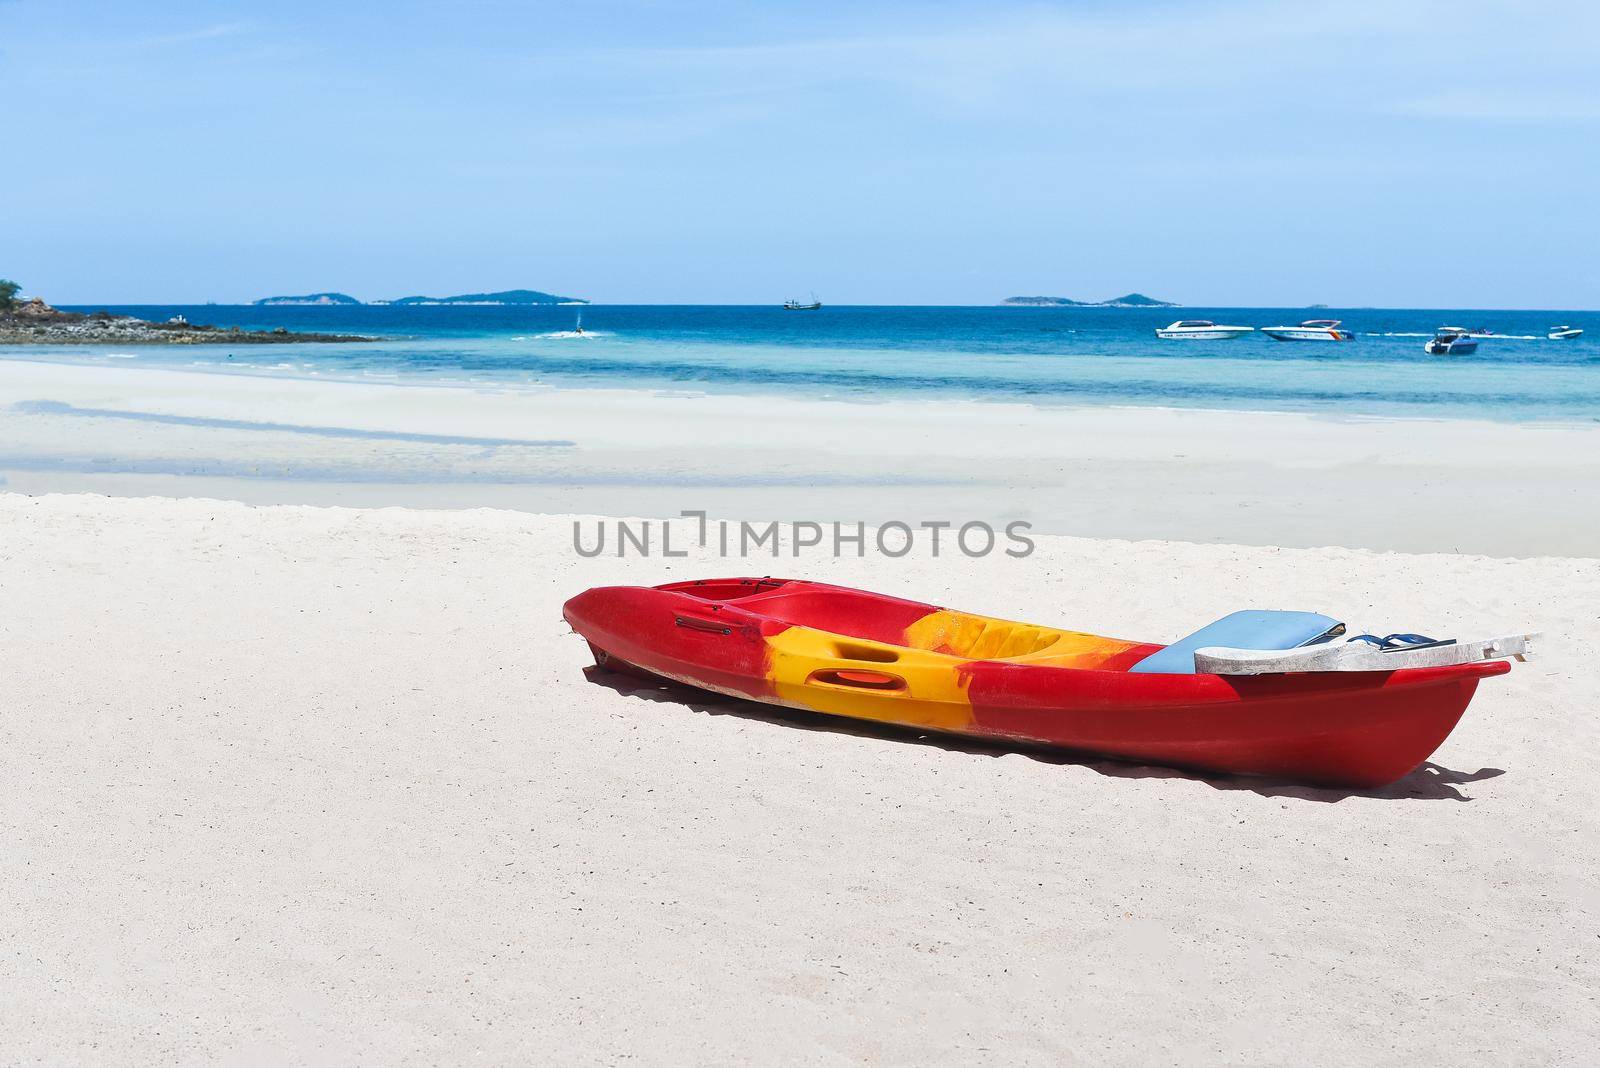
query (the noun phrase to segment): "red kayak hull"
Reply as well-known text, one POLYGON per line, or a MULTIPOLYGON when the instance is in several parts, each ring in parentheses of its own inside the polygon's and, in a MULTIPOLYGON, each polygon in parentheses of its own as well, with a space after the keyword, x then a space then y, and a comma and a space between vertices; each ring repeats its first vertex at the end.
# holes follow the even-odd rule
POLYGON ((1375 788, 1405 777, 1435 751, 1459 721, 1482 678, 1510 670, 1504 661, 1385 672, 1330 672, 1253 676, 1131 673, 1126 669, 1161 647, 957 613, 936 606, 820 583, 765 579, 720 579, 646 587, 600 587, 573 597, 564 608, 565 620, 588 641, 600 665, 627 666, 706 690, 773 704, 992 740, 1042 745, 1138 762, 1346 787, 1375 788))

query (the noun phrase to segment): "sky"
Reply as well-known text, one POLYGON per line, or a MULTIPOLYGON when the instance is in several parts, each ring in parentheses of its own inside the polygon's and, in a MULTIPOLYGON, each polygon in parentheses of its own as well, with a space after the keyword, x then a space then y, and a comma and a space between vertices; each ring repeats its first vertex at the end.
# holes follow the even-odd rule
POLYGON ((0 274, 55 303, 240 302, 270 294, 338 290, 366 299, 528 287, 610 303, 773 303, 812 292, 840 304, 987 304, 1017 293, 1099 299, 1134 291, 1193 305, 1600 309, 1600 3, 1398 0, 1311 4, 1281 2, 883 3, 561 2, 399 0, 371 3, 0 0, 0 176, 9 206, 0 217, 0 274))

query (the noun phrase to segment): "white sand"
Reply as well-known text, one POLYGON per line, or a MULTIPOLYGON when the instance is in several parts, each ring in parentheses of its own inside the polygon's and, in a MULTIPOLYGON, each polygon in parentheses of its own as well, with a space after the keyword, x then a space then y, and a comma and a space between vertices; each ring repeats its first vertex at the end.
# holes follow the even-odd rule
POLYGON ((0 1062, 616 1063, 1586 1064, 1600 1042, 1596 640, 1600 562, 1043 539, 1031 560, 808 562, 807 576, 889 589, 964 608, 1161 640, 1242 604, 1315 607, 1354 620, 1457 631, 1511 624, 1551 631, 1545 658, 1486 684, 1431 769, 1371 796, 917 742, 719 700, 663 701, 648 686, 587 681, 585 649, 558 617, 562 599, 594 583, 793 570, 786 562, 579 560, 568 521, 509 512, 356 511, 206 502, 0 495, 0 1062))
POLYGON ((22 493, 71 492, 205 496, 269 503, 515 508, 538 512, 668 516, 690 507, 737 518, 807 520, 1029 520, 1040 531, 1091 536, 1302 546, 1334 545, 1516 556, 1600 554, 1600 425, 1538 426, 1466 421, 1338 419, 1286 414, 1098 408, 1043 408, 1020 404, 898 401, 874 404, 743 396, 675 396, 615 390, 471 389, 30 362, 0 359, 0 485, 22 493))

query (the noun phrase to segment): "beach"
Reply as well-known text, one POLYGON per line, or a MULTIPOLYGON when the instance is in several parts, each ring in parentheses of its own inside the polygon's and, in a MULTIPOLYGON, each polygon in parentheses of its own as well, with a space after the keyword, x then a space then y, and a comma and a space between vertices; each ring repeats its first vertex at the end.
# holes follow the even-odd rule
POLYGON ((780 1050, 793 1063, 1457 1063, 1581 1063, 1594 1044, 1600 819, 1592 804, 1600 682, 1582 650, 1600 625, 1600 563, 1594 550, 1600 425, 891 396, 875 399, 320 374, 318 363, 233 367, 200 349, 192 367, 101 356, 0 359, 0 648, 4 648, 3 831, 6 945, 0 1060, 430 1062, 467 1059, 729 1063, 780 1050), (1456 731, 1419 771, 1380 791, 1342 791, 996 747, 790 712, 600 672, 560 616, 563 601, 590 586, 740 574, 815 578, 997 616, 1164 643, 1240 607, 1313 608, 1362 628, 1476 636, 1542 630, 1541 657, 1483 685, 1456 731), (1024 523, 1030 554, 935 552, 923 523, 1024 523), (780 541, 722 552, 682 513, 779 526, 780 541), (867 527, 861 551, 795 546, 794 522, 867 527), (618 551, 618 521, 674 529, 676 556, 618 551), (870 528, 902 522, 918 533, 904 557, 880 549, 870 528))
POLYGON ((1421 771, 1383 791, 1347 792, 962 744, 678 691, 587 670, 588 652, 560 618, 562 601, 590 585, 738 573, 794 573, 793 559, 582 557, 572 550, 573 517, 487 509, 254 507, 233 501, 0 494, 0 632, 6 693, 0 740, 0 930, 0 1061, 419 1063, 557 1058, 568 1063, 1097 1063, 1584 1064, 1599 1040, 1595 781, 1600 687, 1585 649, 1600 617, 1598 562, 1039 536, 1031 558, 802 560, 806 576, 1119 636, 1166 641, 1242 604, 1315 608, 1355 623, 1498 634, 1500 626, 1547 631, 1542 657, 1484 685, 1456 731, 1421 771))

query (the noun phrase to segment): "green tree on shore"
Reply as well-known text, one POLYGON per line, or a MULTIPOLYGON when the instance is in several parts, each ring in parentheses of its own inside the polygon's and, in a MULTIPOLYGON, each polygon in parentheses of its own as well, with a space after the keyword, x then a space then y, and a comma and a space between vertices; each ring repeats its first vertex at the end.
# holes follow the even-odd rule
POLYGON ((15 307, 16 295, 21 288, 19 284, 7 279, 0 279, 0 311, 10 311, 15 307))

